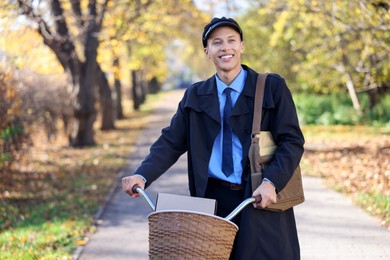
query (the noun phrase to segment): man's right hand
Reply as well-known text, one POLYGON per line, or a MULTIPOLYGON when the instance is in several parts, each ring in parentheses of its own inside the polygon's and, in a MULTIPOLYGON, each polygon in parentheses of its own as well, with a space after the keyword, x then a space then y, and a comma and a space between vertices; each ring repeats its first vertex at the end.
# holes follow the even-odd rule
POLYGON ((143 189, 145 188, 145 184, 144 180, 141 176, 137 175, 133 175, 135 176, 129 176, 122 178, 122 190, 127 193, 133 198, 136 198, 140 196, 138 193, 133 192, 133 187, 138 186, 139 186, 143 189))

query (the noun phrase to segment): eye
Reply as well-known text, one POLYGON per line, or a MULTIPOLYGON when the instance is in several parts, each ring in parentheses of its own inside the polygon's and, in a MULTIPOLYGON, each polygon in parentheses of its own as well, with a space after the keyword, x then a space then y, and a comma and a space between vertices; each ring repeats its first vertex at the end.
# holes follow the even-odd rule
POLYGON ((221 43, 221 41, 215 41, 214 40, 213 45, 220 45, 221 43))

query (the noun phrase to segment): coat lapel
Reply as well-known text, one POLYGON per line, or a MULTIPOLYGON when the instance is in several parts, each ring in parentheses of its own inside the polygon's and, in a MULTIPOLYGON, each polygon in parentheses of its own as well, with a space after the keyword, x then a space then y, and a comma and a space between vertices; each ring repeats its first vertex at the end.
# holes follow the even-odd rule
POLYGON ((255 91, 257 77, 257 73, 252 70, 248 68, 244 67, 248 72, 247 78, 242 92, 237 101, 232 111, 231 118, 231 124, 233 129, 240 138, 243 138, 244 135, 247 134, 248 129, 248 123, 251 130, 251 125, 253 114, 253 110, 255 91))
POLYGON ((252 111, 252 105, 254 98, 255 94, 255 90, 257 78, 257 73, 244 65, 242 65, 245 70, 247 70, 247 77, 242 92, 237 101, 234 107, 231 115, 232 117, 237 116, 253 112, 252 111))
POLYGON ((221 121, 219 109, 219 104, 217 90, 216 86, 215 75, 207 80, 203 83, 206 86, 198 88, 198 93, 197 93, 200 97, 200 109, 210 116, 215 121, 220 124, 221 121))

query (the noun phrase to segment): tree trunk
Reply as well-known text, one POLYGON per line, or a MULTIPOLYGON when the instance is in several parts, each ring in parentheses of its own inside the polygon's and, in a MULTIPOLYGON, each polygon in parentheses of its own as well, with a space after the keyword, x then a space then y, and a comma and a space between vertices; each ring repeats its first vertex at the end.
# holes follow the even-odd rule
MULTIPOLYGON (((79 91, 77 93, 77 101, 75 109, 75 118, 77 119, 74 125, 74 129, 70 138, 71 146, 75 147, 79 147, 90 146, 95 145, 94 136, 93 125, 96 118, 95 102, 94 91, 94 85, 91 73, 86 73, 85 78, 81 78, 79 91)), ((92 64, 88 64, 89 67, 96 67, 92 64)), ((85 71, 90 71, 91 69, 86 68, 85 71)))
POLYGON ((115 57, 113 62, 114 72, 114 77, 115 97, 116 111, 117 119, 124 119, 125 117, 123 112, 122 99, 122 88, 120 78, 120 67, 119 58, 117 57, 115 57))
POLYGON ((79 147, 92 146, 96 144, 94 140, 94 138, 93 125, 96 118, 96 114, 94 113, 87 113, 89 114, 80 115, 75 118, 79 119, 74 123, 75 130, 72 135, 70 139, 71 143, 71 146, 75 147, 79 147))
POLYGON ((114 120, 115 122, 114 115, 114 109, 113 105, 111 89, 110 89, 108 81, 104 73, 99 65, 97 65, 97 70, 98 80, 97 85, 98 83, 99 91, 100 109, 102 117, 101 126, 101 130, 110 130, 115 129, 114 120))
POLYGON ((141 91, 141 104, 143 104, 146 100, 146 98, 149 93, 148 84, 144 76, 144 75, 143 71, 138 71, 138 79, 141 91))
POLYGON ((120 79, 116 79, 118 78, 114 79, 114 83, 116 96, 116 111, 117 119, 124 119, 125 117, 123 110, 122 101, 122 88, 120 79))
POLYGON ((344 49, 344 47, 346 44, 342 37, 339 34, 337 38, 336 36, 336 41, 339 43, 338 48, 341 54, 341 58, 340 63, 338 67, 338 70, 342 73, 346 80, 346 86, 354 108, 359 116, 360 114, 361 116, 362 112, 361 107, 356 92, 352 76, 351 75, 347 70, 347 67, 349 63, 350 63, 347 55, 344 49))
POLYGON ((367 91, 367 92, 369 99, 369 109, 371 112, 374 108, 379 102, 379 93, 378 88, 374 88, 367 91))
POLYGON ((360 114, 361 116, 362 112, 361 107, 357 96, 352 78, 350 74, 349 73, 345 71, 344 74, 344 75, 346 78, 347 79, 346 84, 351 100, 352 100, 353 106, 359 116, 360 114))
POLYGON ((99 42, 96 36, 99 28, 96 25, 96 9, 95 2, 92 1, 90 7, 91 16, 89 18, 87 24, 87 30, 84 48, 84 53, 85 61, 81 67, 80 88, 77 94, 77 106, 75 115, 79 122, 75 125, 78 127, 76 136, 73 140, 72 146, 81 147, 95 145, 94 137, 93 124, 96 118, 95 101, 96 72, 98 68, 97 59, 97 50, 99 42))
POLYGON ((149 83, 149 87, 150 93, 155 94, 159 92, 160 88, 160 86, 158 81, 156 77, 153 77, 149 83))
POLYGON ((132 70, 134 71, 131 72, 132 76, 132 88, 133 106, 134 110, 138 111, 140 107, 144 100, 143 95, 142 85, 140 81, 140 78, 139 71, 132 70))

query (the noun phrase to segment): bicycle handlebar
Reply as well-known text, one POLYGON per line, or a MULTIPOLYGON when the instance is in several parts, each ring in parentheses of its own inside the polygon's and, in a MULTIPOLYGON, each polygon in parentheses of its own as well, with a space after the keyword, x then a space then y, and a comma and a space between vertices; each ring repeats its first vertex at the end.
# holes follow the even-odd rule
MULTIPOLYGON (((248 205, 252 203, 260 203, 262 199, 261 196, 262 195, 256 195, 258 196, 248 198, 239 204, 225 219, 230 221, 248 205)), ((134 186, 132 190, 133 190, 134 193, 136 193, 140 194, 154 212, 156 209, 156 207, 149 197, 145 192, 140 186, 134 186)))

